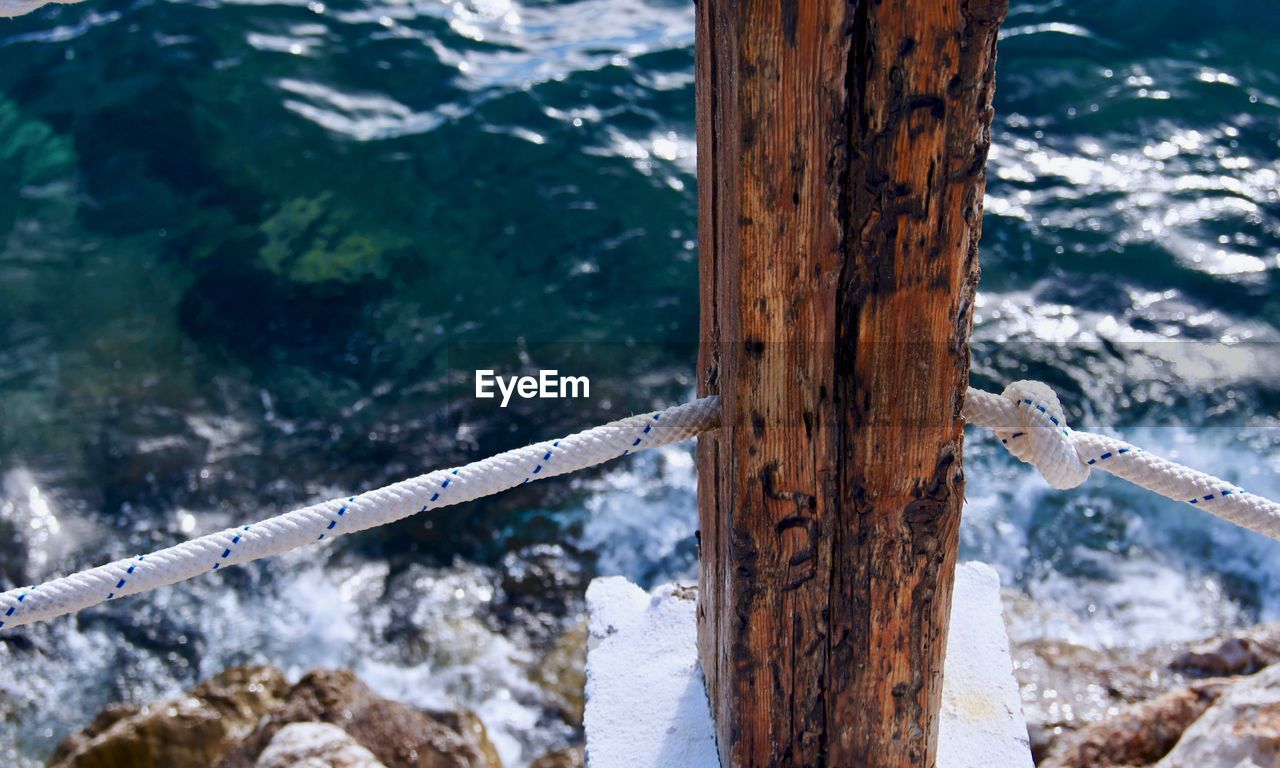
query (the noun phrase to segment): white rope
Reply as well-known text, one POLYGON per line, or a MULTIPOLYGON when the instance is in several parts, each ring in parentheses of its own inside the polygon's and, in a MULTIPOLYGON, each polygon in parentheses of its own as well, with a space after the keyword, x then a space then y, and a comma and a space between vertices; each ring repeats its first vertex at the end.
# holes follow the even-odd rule
MULTIPOLYGON (((147 555, 122 560, 40 584, 0 593, 0 630, 25 625, 232 566, 399 520, 414 514, 491 495, 534 480, 572 472, 645 449, 681 441, 719 425, 720 398, 708 397, 658 412, 617 421, 555 441, 535 444, 450 470, 440 470, 359 495, 327 501, 251 524, 211 534, 147 555)), ((1040 382, 1018 381, 997 395, 969 388, 962 415, 972 424, 994 430, 1013 456, 1036 466, 1054 488, 1072 488, 1086 481, 1092 469, 1104 470, 1169 498, 1186 502, 1243 527, 1280 540, 1280 505, 1211 476, 1153 455, 1119 439, 1069 429, 1054 391, 1040 382)))
POLYGON ((1064 489, 1078 486, 1087 479, 1092 469, 1103 470, 1168 498, 1188 503, 1249 530, 1280 540, 1280 505, 1215 477, 1154 455, 1120 439, 1069 429, 1056 394, 1045 384, 1033 381, 1020 381, 1011 384, 999 395, 969 388, 962 414, 972 424, 994 430, 1008 451, 1024 462, 1035 465, 1052 487, 1064 489))
POLYGON ((146 555, 133 557, 40 584, 0 593, 0 629, 16 627, 84 609, 90 606, 192 578, 199 575, 392 522, 422 512, 487 496, 539 479, 576 471, 638 451, 684 440, 718 424, 719 400, 712 396, 658 412, 624 419, 558 440, 534 444, 453 469, 436 471, 365 493, 320 503, 258 522, 207 535, 146 555))

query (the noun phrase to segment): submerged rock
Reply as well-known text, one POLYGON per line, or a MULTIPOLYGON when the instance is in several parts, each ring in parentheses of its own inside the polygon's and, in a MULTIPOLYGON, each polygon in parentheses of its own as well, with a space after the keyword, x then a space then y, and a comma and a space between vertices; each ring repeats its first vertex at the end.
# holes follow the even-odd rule
POLYGON ((370 751, 386 768, 501 768, 485 734, 469 726, 461 732, 423 712, 404 704, 379 697, 348 670, 316 670, 305 676, 289 693, 285 702, 266 717, 253 734, 229 752, 218 765, 222 768, 252 768, 280 731, 292 723, 321 722, 336 725, 370 751))
POLYGON ((255 768, 386 768, 371 752, 359 744, 342 729, 328 723, 308 722, 289 724, 279 730, 256 761, 255 768))
POLYGON ((86 730, 63 741, 49 761, 50 768, 202 768, 216 764, 232 746, 251 732, 261 717, 282 703, 289 685, 280 671, 270 667, 239 667, 229 669, 195 687, 189 694, 160 701, 139 709, 117 706, 104 710, 86 730))
POLYGON ((1189 727, 1168 755, 1156 764, 1156 768, 1274 768, 1280 764, 1280 665, 1273 665, 1250 677, 1244 678, 1227 689, 1207 711, 1189 727))
POLYGON ((378 228, 363 229, 353 217, 354 209, 343 205, 331 193, 327 192, 313 198, 297 198, 283 203, 275 213, 262 224, 261 231, 267 240, 259 252, 262 265, 271 272, 297 282, 310 283, 335 282, 348 283, 370 278, 383 279, 387 277, 395 256, 411 246, 411 240, 378 228))
MULTIPOLYGON (((77 160, 74 142, 45 122, 24 113, 14 101, 0 96, 0 135, 5 138, 0 144, 0 245, 25 207, 38 203, 46 194, 39 194, 38 190, 59 182, 67 183, 75 178, 77 160)), ((0 0, 0 18, 16 15, 46 4, 40 0, 0 0)))
POLYGON ((1091 724, 1069 736, 1063 738, 1052 754, 1039 763, 1040 768, 1118 768, 1149 765, 1167 754, 1190 725, 1206 711, 1232 683, 1226 680, 1211 680, 1177 688, 1144 702, 1129 706, 1113 717, 1091 724))

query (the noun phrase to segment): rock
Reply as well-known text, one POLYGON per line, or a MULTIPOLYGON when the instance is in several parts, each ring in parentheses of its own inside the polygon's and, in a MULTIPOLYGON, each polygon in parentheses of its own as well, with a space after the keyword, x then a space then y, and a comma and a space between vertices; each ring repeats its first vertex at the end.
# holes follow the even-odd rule
POLYGON ((585 768, 585 753, 582 744, 553 751, 538 758, 531 763, 530 768, 585 768))
POLYGON ((342 729, 327 723, 308 722, 289 724, 280 729, 256 761, 255 768, 386 768, 374 755, 358 743, 342 729))
MULTIPOLYGON (((1051 755, 1063 754, 1072 733, 1116 716, 1131 705, 1152 699, 1201 679, 1248 674, 1280 661, 1280 621, 1222 634, 1194 644, 1164 645, 1148 648, 1115 647, 1099 649, 1056 640, 1032 639, 1014 643, 1015 671, 1022 693, 1022 704, 1031 738, 1033 755, 1039 762, 1051 755)), ((1025 598, 1006 601, 1011 613, 1025 621, 1035 619, 1034 607, 1025 606, 1025 598)))
POLYGON ((297 766, 309 768, 502 768, 500 759, 479 718, 467 711, 428 713, 377 696, 349 671, 315 670, 291 688, 281 672, 271 667, 232 668, 198 686, 189 694, 140 709, 117 705, 105 709, 85 730, 64 740, 50 760, 50 768, 247 768, 297 766))
POLYGON ((116 706, 103 711, 86 730, 69 737, 61 743, 48 763, 51 768, 205 768, 216 763, 237 742, 253 731, 261 717, 281 703, 289 686, 281 671, 268 667, 238 667, 229 669, 197 686, 189 694, 155 703, 140 709, 116 706))
POLYGON ((476 733, 465 735, 423 712, 406 705, 378 697, 349 670, 315 670, 304 677, 288 694, 286 701, 263 721, 255 733, 228 753, 219 764, 220 768, 252 768, 278 732, 291 723, 322 722, 338 726, 389 768, 501 768, 484 749, 474 746, 476 733))
POLYGON ((568 629, 556 642, 547 655, 532 673, 532 678, 548 695, 567 723, 577 728, 582 728, 585 703, 587 627, 585 620, 568 629))
POLYGON ((1033 754, 1038 760, 1054 752, 1056 742, 1074 731, 1117 714, 1129 705, 1152 698, 1186 682, 1182 675, 1168 668, 1168 652, 1164 650, 1136 651, 1127 648, 1097 649, 1062 641, 1034 640, 1014 645, 1014 665, 1022 696, 1022 706, 1032 739, 1033 754))
POLYGON ((498 768, 502 767, 502 761, 493 742, 489 738, 487 730, 479 717, 469 710, 461 709, 449 711, 428 710, 427 714, 459 733, 485 761, 481 764, 498 768))
POLYGON ((1230 638, 1211 647, 1200 650, 1193 649, 1182 653, 1171 664, 1172 669, 1205 676, 1220 676, 1250 674, 1257 671, 1262 666, 1255 657, 1248 641, 1241 638, 1230 638))
POLYGON ((1205 713, 1189 727, 1172 750, 1156 764, 1156 768, 1274 768, 1280 764, 1280 665, 1272 665, 1252 676, 1243 678, 1229 687, 1205 713))
POLYGON ((1214 638, 1194 645, 1176 657, 1170 665, 1172 669, 1199 677, 1217 677, 1252 674, 1265 667, 1280 661, 1280 622, 1255 626, 1248 630, 1214 638))
POLYGON ((1209 708, 1230 685, 1232 681, 1214 680, 1198 682, 1169 691, 1150 700, 1129 706, 1113 717, 1091 724, 1059 741, 1052 753, 1039 763, 1040 768, 1119 768, 1125 766, 1144 766, 1153 763, 1168 753, 1189 726, 1209 708))
POLYGON ((137 715, 140 709, 136 705, 121 703, 116 703, 107 706, 95 716, 94 720, 84 729, 78 733, 70 735, 59 744, 50 760, 51 766, 59 761, 64 759, 90 741, 109 730, 115 723, 137 715))

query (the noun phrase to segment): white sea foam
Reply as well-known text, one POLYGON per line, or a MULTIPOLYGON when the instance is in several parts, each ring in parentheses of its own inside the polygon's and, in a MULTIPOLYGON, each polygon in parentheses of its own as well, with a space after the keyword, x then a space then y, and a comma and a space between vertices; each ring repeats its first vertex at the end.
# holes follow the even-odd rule
POLYGON ((697 580, 695 536, 698 525, 696 498, 696 478, 691 445, 671 445, 639 454, 595 480, 582 483, 591 492, 585 503, 586 517, 580 546, 597 554, 597 572, 606 575, 622 575, 639 584, 650 585, 666 580, 679 579, 689 582, 697 580))
POLYGON ((0 644, 0 666, 23 674, 0 676, 0 694, 4 699, 0 762, 24 768, 40 765, 50 740, 84 726, 98 709, 121 698, 141 704, 174 694, 232 664, 263 663, 279 666, 294 680, 313 668, 349 668, 381 695, 434 711, 465 707, 478 713, 506 765, 520 766, 569 737, 565 730, 540 725, 547 708, 546 694, 529 679, 535 656, 518 632, 506 637, 485 614, 494 594, 495 573, 479 566, 460 563, 444 568, 415 567, 410 575, 389 582, 387 566, 375 562, 354 568, 327 565, 314 555, 281 557, 265 568, 249 566, 256 587, 245 592, 219 583, 220 577, 177 585, 105 607, 134 627, 145 627, 160 613, 177 634, 164 638, 173 647, 168 653, 148 651, 144 645, 121 641, 119 626, 92 620, 86 627, 64 618, 43 626, 33 635, 40 649, 33 653, 0 644), (196 655, 194 670, 174 661, 189 649, 196 655), (386 592, 393 581, 398 592, 392 602, 386 592), (33 733, 28 724, 39 722, 45 727, 33 733))
MULTIPOLYGON (((1010 628, 1015 639, 1056 638, 1098 647, 1124 645, 1140 648, 1198 639, 1260 619, 1280 617, 1280 601, 1274 597, 1280 578, 1280 544, 1221 521, 1198 509, 1158 497, 1098 472, 1079 490, 1057 491, 1047 488, 1029 468, 989 451, 970 457, 963 540, 968 554, 990 562, 1000 570, 1003 582, 1030 597, 1039 610, 1014 614, 1035 617, 1010 628)), ((1125 435, 1134 442, 1239 483, 1271 498, 1280 492, 1273 456, 1253 454, 1248 444, 1257 439, 1275 440, 1275 429, 1243 430, 1234 436, 1223 430, 1194 430, 1183 428, 1144 428, 1125 435)))
MULTIPOLYGON (((357 566, 327 565, 309 552, 247 569, 253 589, 228 589, 219 575, 102 607, 137 628, 163 613, 174 630, 168 655, 119 641, 116 623, 55 621, 38 632, 36 655, 0 645, 4 668, 25 671, 0 680, 7 701, 5 729, 15 737, 0 755, 8 764, 33 765, 50 736, 27 732, 16 723, 44 722, 52 734, 78 728, 100 707, 121 695, 140 702, 172 694, 232 663, 275 663, 295 678, 314 667, 350 667, 381 694, 425 708, 469 707, 480 715, 506 763, 518 767, 570 735, 545 725, 546 698, 528 675, 536 659, 525 638, 486 619, 498 576, 490 569, 463 563, 394 576, 376 560, 357 566), (175 662, 194 643, 195 670, 175 662), (77 703, 52 714, 50 701, 77 703), (112 690, 122 680, 128 690, 112 690)), ((1152 497, 1117 480, 1097 477, 1077 491, 1052 491, 1030 469, 1007 458, 987 435, 970 431, 962 557, 989 561, 1001 571, 1002 581, 1032 599, 1038 610, 1016 612, 1014 639, 1055 638, 1097 646, 1144 646, 1194 639, 1255 619, 1279 617, 1280 547, 1183 505, 1152 497)), ((693 537, 697 525, 695 476, 690 446, 671 446, 620 462, 599 478, 578 481, 587 494, 580 545, 598 554, 597 570, 647 582, 696 578, 693 537)), ((1273 431, 1205 434, 1182 428, 1145 428, 1127 437, 1270 495, 1280 493, 1275 455, 1243 464, 1238 458, 1251 441, 1271 441, 1273 431)))

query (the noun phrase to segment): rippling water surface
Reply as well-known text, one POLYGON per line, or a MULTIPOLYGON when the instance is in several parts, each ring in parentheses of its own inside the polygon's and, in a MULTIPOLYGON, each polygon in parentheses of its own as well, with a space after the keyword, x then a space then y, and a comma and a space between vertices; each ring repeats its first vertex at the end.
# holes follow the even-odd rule
MULTIPOLYGON (((0 586, 8 587, 476 456, 689 395, 697 329, 692 6, 651 0, 358 2, 89 0, 0 24, 0 586), (595 397, 588 403, 479 411, 461 396, 460 359, 591 369, 595 397)), ((1058 386, 1078 427, 1113 429, 1266 494, 1280 495, 1280 300, 1280 49, 1272 40, 1280 15, 1273 2, 1112 2, 1016 2, 1003 32, 976 333, 975 383, 994 389, 1012 377, 1039 376, 1058 386)), ((512 765, 577 736, 535 672, 559 635, 578 620, 585 583, 595 574, 622 572, 647 582, 694 573, 694 483, 689 449, 682 446, 337 542, 327 549, 235 570, 0 638, 0 763, 34 764, 105 703, 168 694, 233 662, 268 661, 299 672, 314 665, 351 665, 383 692, 427 705, 449 700, 477 709, 512 765)), ((1101 477, 1072 493, 1051 492, 983 435, 972 435, 963 554, 993 562, 1026 602, 1012 628, 1015 638, 1060 637, 1097 645, 1150 644, 1280 615, 1280 548, 1171 502, 1156 500, 1101 477)))

